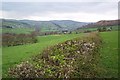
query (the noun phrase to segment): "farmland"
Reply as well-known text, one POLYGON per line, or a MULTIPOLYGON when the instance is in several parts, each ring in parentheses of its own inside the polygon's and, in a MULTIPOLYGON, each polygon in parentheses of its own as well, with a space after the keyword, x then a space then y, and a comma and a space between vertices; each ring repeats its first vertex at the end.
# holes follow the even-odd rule
POLYGON ((54 35, 44 36, 38 37, 38 43, 32 44, 24 45, 9 47, 3 47, 3 53, 2 58, 3 56, 2 60, 3 58, 3 67, 2 65, 3 69, 3 77, 5 77, 9 67, 10 67, 21 62, 21 61, 26 60, 35 55, 40 53, 45 47, 51 46, 61 42, 63 42, 70 39, 74 39, 73 38, 82 36, 84 34, 67 34, 65 35, 54 35))
POLYGON ((19 64, 15 67, 11 68, 8 72, 9 73, 9 77, 13 77, 14 78, 19 77, 23 77, 28 78, 26 77, 35 78, 33 77, 38 78, 38 77, 41 78, 88 78, 97 76, 96 73, 97 72, 95 68, 97 61, 98 61, 97 58, 99 55, 97 53, 99 49, 99 45, 101 45, 101 39, 99 33, 95 32, 94 32, 85 36, 80 38, 80 37, 60 43, 56 45, 49 47, 42 52, 42 53, 37 55, 34 57, 32 57, 30 61, 26 61, 19 64))
MULTIPOLYGON (((79 31, 77 32, 82 31, 88 31, 86 30, 91 31, 96 31, 99 27, 100 29, 100 26, 96 26, 98 27, 95 27, 91 28, 93 27, 89 28, 90 27, 85 28, 81 28, 75 31, 79 31)), ((118 30, 118 26, 106 26, 106 28, 112 27, 113 32, 114 31, 118 30)), ((101 28, 102 28, 103 27, 101 27, 101 28)))
POLYGON ((119 73, 118 69, 120 68, 118 65, 120 63, 118 59, 119 59, 119 52, 120 50, 119 45, 120 45, 119 41, 118 36, 120 24, 120 19, 116 19, 116 15, 120 6, 117 1, 113 3, 109 2, 98 2, 94 1, 89 3, 87 2, 67 2, 28 2, 2 2, 2 7, 1 12, 3 12, 3 15, 0 15, 0 49, 1 53, 0 55, 1 59, 0 66, 0 78, 5 79, 11 79, 15 78, 19 79, 36 78, 34 79, 41 78, 54 78, 69 79, 73 78, 84 79, 91 79, 95 78, 95 79, 99 78, 104 80, 105 79, 119 79, 119 73))
MULTIPOLYGON (((10 67, 16 64, 18 64, 22 61, 23 61, 27 60, 36 55, 42 52, 43 50, 44 49, 50 46, 63 42, 67 40, 72 39, 76 37, 80 37, 83 36, 83 33, 79 34, 68 34, 58 35, 54 35, 42 36, 38 37, 38 43, 24 45, 9 47, 3 47, 3 56, 2 54, 3 58, 3 77, 6 77, 7 72, 10 67)), ((118 42, 118 32, 116 31, 112 31, 110 32, 101 32, 100 34, 103 40, 102 49, 101 47, 99 54, 100 52, 100 57, 99 66, 102 68, 103 72, 100 72, 99 77, 117 77, 118 69, 118 44, 117 46, 118 42), (113 39, 111 36, 111 35, 115 37, 113 39)))
POLYGON ((111 78, 112 77, 118 77, 118 49, 119 51, 118 46, 118 32, 116 31, 112 31, 114 32, 103 32, 102 31, 101 36, 103 39, 103 43, 102 47, 100 51, 100 57, 101 55, 100 61, 101 62, 99 62, 101 67, 105 70, 103 74, 102 72, 100 76, 105 77, 111 78))
POLYGON ((3 28, 5 29, 0 28, 0 29, 2 32, 3 33, 11 33, 22 34, 20 33, 28 34, 32 32, 33 30, 34 32, 34 28, 12 28, 14 29, 8 28, 3 28))

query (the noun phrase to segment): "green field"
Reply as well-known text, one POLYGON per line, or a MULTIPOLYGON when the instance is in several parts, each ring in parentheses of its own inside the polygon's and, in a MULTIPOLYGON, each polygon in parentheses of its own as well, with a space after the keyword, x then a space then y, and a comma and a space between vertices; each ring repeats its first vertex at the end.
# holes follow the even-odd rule
POLYGON ((0 29, 2 32, 3 33, 11 33, 22 34, 20 33, 28 34, 33 31, 35 30, 32 28, 11 28, 13 29, 9 28, 4 28, 2 29, 1 27, 0 29))
POLYGON ((99 29, 97 28, 82 28, 80 29, 81 31, 84 30, 82 31, 87 30, 93 31, 99 29))
POLYGON ((33 44, 24 45, 9 47, 3 47, 2 51, 3 49, 2 59, 3 65, 2 63, 3 67, 2 65, 3 69, 3 77, 5 77, 9 67, 10 67, 16 64, 20 63, 20 62, 30 58, 31 57, 35 55, 40 53, 43 49, 49 46, 54 45, 58 43, 63 42, 67 40, 82 36, 84 34, 68 34, 64 35, 54 35, 44 36, 38 37, 38 41, 40 42, 33 44))
POLYGON ((101 55, 100 60, 100 67, 104 69, 104 70, 103 74, 102 72, 100 76, 105 77, 110 77, 108 78, 114 77, 118 77, 118 32, 116 31, 112 31, 114 32, 102 32, 101 35, 103 39, 103 43, 102 47, 100 51, 100 57, 101 55))
MULTIPOLYGON (((87 30, 92 31, 96 31, 99 27, 99 26, 96 28, 97 27, 93 28, 81 28, 77 31, 86 31, 87 30)), ((114 31, 118 30, 118 27, 120 26, 109 26, 105 28, 107 28, 112 27, 112 31, 114 31)), ((101 28, 102 28, 102 27, 101 26, 101 28)))
MULTIPOLYGON (((36 55, 37 54, 41 53, 42 50, 49 46, 55 45, 55 44, 66 41, 67 40, 72 39, 74 38, 83 36, 83 33, 79 34, 72 34, 56 35, 42 36, 38 37, 38 43, 24 45, 9 47, 3 47, 2 59, 3 64, 2 68, 3 66, 3 77, 7 77, 6 76, 8 69, 9 68, 16 64, 20 63, 22 61, 29 59, 31 57, 36 55)), ((100 34, 103 39, 102 49, 101 47, 100 52, 100 56, 99 67, 103 69, 103 71, 98 75, 101 77, 117 77, 118 69, 118 32, 116 31, 112 31, 110 32, 101 32, 100 34)))

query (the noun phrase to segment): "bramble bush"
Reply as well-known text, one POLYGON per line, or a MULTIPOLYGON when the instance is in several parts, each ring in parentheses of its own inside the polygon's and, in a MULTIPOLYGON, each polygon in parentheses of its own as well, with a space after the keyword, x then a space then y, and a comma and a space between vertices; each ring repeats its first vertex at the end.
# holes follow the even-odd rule
POLYGON ((99 49, 102 42, 101 38, 97 32, 93 32, 95 33, 90 33, 90 34, 84 37, 80 38, 74 38, 76 39, 66 41, 62 43, 60 43, 54 46, 49 47, 42 52, 43 53, 35 56, 29 61, 22 62, 21 64, 17 65, 14 67, 10 68, 8 74, 9 72, 9 77, 16 78, 91 78, 96 77, 98 72, 97 69, 97 65, 99 54, 99 49))

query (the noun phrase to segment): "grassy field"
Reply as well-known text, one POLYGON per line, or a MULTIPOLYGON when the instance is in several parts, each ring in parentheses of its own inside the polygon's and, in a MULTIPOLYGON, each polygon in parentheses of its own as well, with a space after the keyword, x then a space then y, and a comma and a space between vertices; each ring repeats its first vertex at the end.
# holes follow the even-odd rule
POLYGON ((118 32, 117 31, 113 31, 111 32, 102 32, 101 35, 102 36, 104 43, 103 41, 103 45, 100 51, 100 57, 101 55, 100 62, 100 67, 104 69, 105 71, 103 73, 102 72, 100 76, 105 77, 118 77, 118 32))
MULTIPOLYGON (((99 28, 82 28, 77 31, 86 31, 87 30, 91 31, 95 31, 99 28)), ((113 32, 114 31, 118 30, 118 26, 109 26, 105 28, 113 27, 112 28, 113 32)), ((99 27, 99 26, 98 25, 98 27, 99 27)), ((120 26, 119 25, 119 27, 120 27, 120 26)), ((101 28, 102 28, 102 27, 101 26, 101 28)))
POLYGON ((63 42, 67 40, 82 36, 84 34, 67 34, 65 35, 54 35, 44 36, 38 37, 38 41, 40 42, 33 44, 24 45, 9 47, 3 47, 2 59, 3 65, 2 63, 3 67, 2 65, 3 71, 2 71, 3 73, 3 77, 5 77, 9 67, 10 67, 21 62, 22 61, 26 60, 35 55, 40 53, 43 49, 49 46, 54 45, 58 43, 63 42))
POLYGON ((99 29, 97 28, 82 28, 79 30, 88 30, 93 31, 99 29))
POLYGON ((2 29, 0 28, 3 34, 4 33, 13 33, 20 34, 21 33, 28 34, 33 31, 35 30, 32 28, 16 28, 12 29, 8 28, 4 28, 2 29))
MULTIPOLYGON (((2 55, 3 59, 2 59, 3 64, 2 68, 3 66, 3 77, 5 77, 9 67, 10 67, 21 62, 22 61, 27 60, 31 57, 35 55, 40 53, 43 49, 49 46, 55 45, 55 44, 66 41, 66 40, 73 39, 73 38, 83 36, 82 32, 81 34, 72 34, 60 35, 56 35, 42 36, 38 37, 38 43, 32 44, 24 45, 9 47, 3 47, 3 53, 2 55)), ((101 32, 100 34, 103 39, 103 44, 101 49, 100 50, 100 58, 99 67, 105 70, 98 75, 101 77, 117 77, 118 71, 118 32, 116 31, 112 31, 110 32, 101 32)))

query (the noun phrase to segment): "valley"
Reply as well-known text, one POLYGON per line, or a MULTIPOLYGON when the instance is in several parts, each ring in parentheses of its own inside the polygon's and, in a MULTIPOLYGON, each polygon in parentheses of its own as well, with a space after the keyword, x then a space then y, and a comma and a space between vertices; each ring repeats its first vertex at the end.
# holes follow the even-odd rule
MULTIPOLYGON (((4 46, 2 49, 2 74, 3 78, 10 77, 8 71, 11 69, 9 68, 15 67, 22 62, 29 61, 31 62, 32 60, 31 59, 38 55, 43 55, 43 51, 47 49, 48 48, 52 48, 52 47, 68 41, 70 40, 79 39, 79 38, 84 39, 84 37, 88 36, 89 34, 88 41, 93 32, 100 33, 98 34, 101 36, 95 39, 99 39, 101 37, 102 41, 102 43, 98 44, 101 46, 97 46, 98 48, 98 52, 95 52, 95 59, 91 64, 93 63, 95 65, 89 65, 90 66, 89 68, 87 66, 87 65, 82 68, 87 67, 87 69, 90 69, 91 74, 94 74, 94 71, 91 71, 91 68, 93 66, 94 69, 96 73, 95 77, 105 77, 109 78, 113 77, 116 78, 118 77, 117 72, 118 74, 118 69, 117 65, 118 61, 118 45, 117 47, 118 41, 118 26, 114 25, 112 26, 107 24, 107 26, 103 26, 89 27, 83 27, 88 23, 81 23, 69 21, 56 21, 44 22, 40 22, 40 25, 38 22, 23 20, 19 21, 19 26, 18 28, 18 23, 16 20, 12 22, 10 22, 6 20, 6 22, 3 21, 4 25, 4 26, 1 27, 2 32, 0 33, 7 34, 13 34, 11 35, 19 34, 17 35, 23 34, 25 35, 33 33, 38 36, 36 36, 37 42, 35 43, 31 43, 19 45, 11 46, 4 46), (98 31, 99 28, 101 28, 101 31, 98 31), (108 30, 109 28, 113 29, 109 31, 108 30), (111 36, 111 35, 115 37, 113 39, 111 36), (97 63, 96 65, 96 61, 98 61, 97 63), (66 32, 62 32, 65 31, 66 29, 66 32), (41 24, 42 26, 42 27, 40 26, 41 24), (25 22, 24 24, 22 23, 25 22), (95 60, 95 64, 94 62, 95 60), (84 26, 81 26, 82 25, 84 26)), ((91 77, 94 75, 90 75, 86 74, 87 72, 84 70, 82 71, 86 73, 85 74, 84 77, 91 76, 91 77)), ((69 49, 69 47, 67 48, 68 50, 72 50, 73 49, 73 52, 76 52, 72 47, 69 49)), ((58 54, 62 56, 62 53, 60 53, 58 54)), ((49 77, 49 75, 45 74, 46 75, 49 77)), ((26 62, 25 65, 27 65, 26 62)), ((56 50, 57 51, 60 49, 56 50)), ((82 78, 82 75, 80 75, 81 76, 82 78)), ((67 46, 69 45, 65 45, 67 46)), ((75 49, 77 49, 76 47, 75 49)), ((17 71, 16 69, 15 71, 17 71)), ((52 76, 54 76, 53 74, 52 76)), ((69 74, 68 76, 70 76, 69 74)), ((76 77, 78 77, 77 75, 76 77)), ((72 52, 71 53, 72 55, 72 52)), ((57 55, 56 56, 57 58, 57 55)), ((61 57, 60 58, 61 60, 61 57)), ((76 76, 76 73, 75 74, 76 76)))

